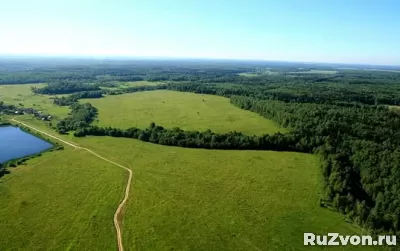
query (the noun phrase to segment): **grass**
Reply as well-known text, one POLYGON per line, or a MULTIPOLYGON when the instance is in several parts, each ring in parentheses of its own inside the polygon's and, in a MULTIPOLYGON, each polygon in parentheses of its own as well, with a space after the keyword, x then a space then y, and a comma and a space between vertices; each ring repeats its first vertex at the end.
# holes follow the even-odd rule
MULTIPOLYGON (((340 214, 320 207, 318 202, 321 183, 318 156, 298 153, 263 151, 224 151, 170 147, 146 143, 132 139, 101 137, 74 138, 69 135, 62 137, 91 149, 105 157, 129 167, 134 171, 130 198, 124 210, 122 228, 125 250, 317 250, 324 248, 303 246, 303 232, 322 234, 333 232, 344 234, 362 234, 361 229, 346 222, 340 214)), ((0 250, 116 250, 116 244, 112 218, 117 205, 122 196, 126 175, 124 171, 81 150, 67 149, 60 152, 49 152, 28 161, 26 166, 19 167, 0 179, 0 217, 3 221, 0 225, 0 250)), ((273 123, 253 113, 241 110, 231 105, 228 99, 214 96, 166 91, 154 91, 87 100, 100 109, 100 124, 122 127, 136 126, 145 127, 153 121, 167 127, 179 126, 185 129, 222 131, 237 130, 252 134, 282 130, 273 123)), ((18 119, 43 130, 49 131, 42 122, 26 115, 18 119)), ((355 247, 349 246, 328 248, 334 250, 377 250, 377 247, 355 247)))
POLYGON ((301 71, 295 72, 291 72, 289 73, 296 74, 322 74, 326 75, 335 74, 338 72, 335 70, 319 70, 311 69, 313 70, 301 71))
POLYGON ((126 179, 125 174, 120 169, 97 158, 82 150, 67 149, 63 151, 47 152, 36 158, 27 161, 26 165, 11 169, 11 173, 4 176, 0 179, 0 217, 2 222, 0 226, 0 250, 116 250, 116 244, 112 216, 122 196, 123 185, 126 179))
POLYGON ((254 134, 275 133, 279 131, 285 132, 285 128, 280 128, 277 124, 254 113, 240 109, 230 104, 229 99, 217 96, 169 91, 149 91, 115 96, 111 96, 101 99, 93 99, 81 100, 81 102, 88 102, 99 109, 99 120, 98 124, 102 126, 111 126, 121 128, 137 127, 142 128, 148 127, 151 121, 168 128, 179 127, 186 130, 198 130, 203 131, 207 129, 217 132, 227 132, 236 130, 250 135, 254 134))
POLYGON ((100 87, 101 89, 110 90, 115 90, 122 89, 130 87, 145 86, 152 86, 166 84, 163 82, 159 82, 141 81, 129 81, 125 82, 121 81, 115 81, 117 82, 113 82, 118 86, 114 87, 100 87))
POLYGON ((260 76, 256 73, 252 72, 243 72, 245 73, 241 73, 237 74, 240 76, 247 77, 253 77, 260 76))
MULTIPOLYGON (((311 247, 303 247, 303 232, 311 232, 324 235, 329 232, 338 232, 342 234, 361 234, 361 230, 355 226, 345 222, 342 216, 335 212, 319 207, 319 199, 318 192, 321 187, 319 172, 319 161, 316 156, 297 153, 262 151, 221 151, 177 148, 161 146, 130 139, 89 137, 77 140, 79 143, 107 156, 117 156, 122 161, 131 165, 134 174, 133 197, 128 202, 123 223, 125 248, 131 250, 265 250, 307 250, 311 247)), ((357 250, 367 250, 364 246, 357 250)), ((351 247, 345 250, 357 249, 351 247)))
POLYGON ((257 73, 255 72, 245 72, 237 74, 240 76, 247 77, 254 77, 266 75, 276 75, 280 73, 269 70, 264 70, 262 71, 257 73))
MULTIPOLYGON (((130 139, 103 137, 74 138, 70 136, 61 136, 91 149, 108 158, 115 159, 133 170, 132 196, 124 210, 123 229, 125 250, 266 250, 320 250, 324 248, 303 246, 303 232, 322 234, 333 232, 344 234, 362 234, 361 229, 344 221, 343 217, 337 213, 320 207, 318 203, 321 184, 318 157, 309 154, 264 151, 223 151, 181 148, 161 146, 130 139)), ((101 167, 105 163, 91 164, 92 159, 77 150, 70 150, 71 155, 61 156, 45 166, 29 168, 38 172, 34 175, 28 171, 4 182, 5 187, 15 186, 17 196, 2 195, 1 201, 9 201, 0 213, 1 218, 13 216, 1 230, 4 236, 13 236, 7 242, 10 246, 33 247, 34 240, 23 246, 30 234, 35 234, 34 241, 44 238, 44 242, 36 245, 50 249, 63 249, 73 244, 73 249, 84 250, 111 250, 113 233, 111 225, 103 230, 98 223, 91 228, 93 219, 90 213, 103 212, 96 219, 106 224, 106 210, 112 218, 112 208, 104 205, 115 204, 122 190, 122 175, 113 167, 101 167), (24 198, 31 200, 35 210, 26 213, 30 218, 23 224, 24 236, 18 237, 17 224, 18 206, 24 198), (54 235, 47 236, 49 230, 58 226, 54 222, 64 224, 56 234, 57 239, 50 243, 54 235), (62 205, 51 209, 48 200, 56 200, 62 205), (92 174, 102 177, 84 180, 92 174), (84 197, 89 201, 73 203, 84 197), (43 216, 57 217, 50 221, 43 216), (83 191, 78 193, 68 193, 64 191, 83 191), (87 249, 87 243, 95 245, 87 249), (39 198, 43 193, 47 199, 39 198), (104 238, 107 229, 109 236, 104 238), (66 169, 70 172, 60 172, 66 169), (57 215, 53 210, 59 210, 57 215), (41 221, 42 227, 37 226, 41 221), (63 218, 61 223, 58 217, 63 218)), ((25 116, 19 119, 47 131, 41 122, 25 116)), ((332 250, 377 250, 376 247, 349 247, 344 249, 332 246, 332 250)))
POLYGON ((159 82, 142 81, 134 81, 132 82, 120 82, 118 83, 122 86, 120 87, 128 87, 145 86, 153 86, 163 84, 165 83, 159 82))
POLYGON ((43 112, 43 113, 47 113, 60 118, 67 116, 69 109, 68 107, 63 107, 55 105, 51 99, 52 96, 35 94, 31 91, 31 87, 42 87, 44 84, 25 84, 23 85, 0 85, 0 100, 4 101, 7 104, 12 104, 18 106, 21 104, 25 107, 30 108, 34 108, 43 112))

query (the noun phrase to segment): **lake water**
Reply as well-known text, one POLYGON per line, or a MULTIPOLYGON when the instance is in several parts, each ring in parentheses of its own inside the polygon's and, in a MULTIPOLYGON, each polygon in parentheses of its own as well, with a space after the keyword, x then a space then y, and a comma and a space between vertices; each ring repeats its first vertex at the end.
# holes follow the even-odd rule
POLYGON ((38 153, 48 149, 52 147, 52 144, 28 133, 21 130, 20 128, 11 126, 7 126, 3 127, 0 127, 0 163, 4 163, 4 162, 12 159, 19 158, 30 155, 38 153))

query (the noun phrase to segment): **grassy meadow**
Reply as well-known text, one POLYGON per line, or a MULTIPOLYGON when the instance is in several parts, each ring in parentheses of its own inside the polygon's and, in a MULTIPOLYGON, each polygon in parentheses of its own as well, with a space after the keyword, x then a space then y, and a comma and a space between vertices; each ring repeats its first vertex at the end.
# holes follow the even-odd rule
MULTIPOLYGON (((124 210, 123 229, 125 250, 310 250, 320 250, 324 248, 303 246, 303 232, 311 232, 321 234, 336 232, 343 234, 362 234, 361 229, 345 221, 341 215, 328 209, 319 207, 319 194, 321 187, 321 181, 318 158, 314 155, 296 153, 265 151, 225 151, 169 147, 146 143, 132 139, 101 137, 74 138, 70 136, 61 136, 82 146, 87 147, 104 156, 130 167, 134 171, 131 196, 124 210)), ((332 250, 380 250, 375 247, 350 247, 344 248, 332 248, 332 250)), ((40 121, 25 117, 24 121, 47 131, 40 121)))
POLYGON ((42 156, 27 161, 26 165, 22 165, 16 168, 10 169, 11 173, 0 178, 0 217, 1 221, 0 228, 0 250, 116 250, 116 240, 113 222, 113 214, 121 198, 124 185, 126 180, 125 173, 120 169, 97 158, 82 150, 68 148, 62 151, 46 152, 42 156))
MULTIPOLYGON (((319 207, 321 180, 318 156, 296 153, 265 151, 225 151, 168 147, 125 138, 93 137, 75 138, 71 135, 58 135, 128 167, 134 171, 130 197, 123 212, 122 231, 125 250, 325 250, 324 248, 303 246, 303 232, 322 234, 333 232, 344 234, 362 234, 361 229, 345 221, 339 213, 319 207)), ((82 150, 68 148, 63 151, 45 153, 41 157, 30 160, 25 165, 12 169, 11 173, 0 178, 0 217, 3 221, 0 225, 0 250, 116 250, 115 231, 112 222, 114 212, 122 196, 127 174, 121 169, 97 158, 82 150)), ((228 99, 214 96, 166 91, 153 91, 86 100, 99 108, 99 124, 126 128, 131 126, 146 127, 153 121, 166 127, 178 126, 188 130, 202 130, 209 129, 220 132, 235 130, 251 134, 271 133, 283 130, 272 122, 253 113, 241 110, 231 105, 228 99)), ((18 116, 18 119, 37 128, 51 132, 44 124, 28 115, 18 116)), ((377 247, 357 247, 349 246, 328 248, 334 250, 378 250, 377 247)))
POLYGON ((119 82, 120 87, 128 87, 145 86, 152 86, 164 84, 163 82, 158 82, 142 81, 133 81, 129 82, 119 82))
POLYGON ((268 70, 263 70, 263 71, 256 73, 258 72, 245 72, 237 74, 240 76, 247 77, 255 77, 265 75, 276 75, 280 73, 274 71, 268 70))
POLYGON ((314 69, 310 70, 294 72, 290 72, 290 73, 297 74, 321 74, 328 75, 335 74, 338 72, 335 70, 319 70, 314 69))
POLYGON ((88 102, 95 106, 99 111, 98 124, 102 126, 109 126, 121 128, 137 127, 142 128, 147 128, 152 121, 167 128, 179 127, 186 130, 197 130, 202 131, 209 129, 215 132, 227 132, 236 130, 251 135, 268 133, 285 132, 286 129, 279 127, 275 122, 266 119, 257 114, 248 111, 242 110, 230 104, 229 99, 216 96, 162 90, 110 96, 100 99, 85 99, 80 102, 88 102))
POLYGON ((237 74, 240 76, 247 77, 253 77, 260 76, 256 73, 254 72, 245 72, 237 74))
MULTIPOLYGON (((123 224, 125 246, 127 250, 307 250, 311 247, 303 247, 303 232, 312 232, 322 234, 329 232, 338 232, 344 234, 360 234, 361 230, 355 226, 345 222, 342 216, 335 212, 319 207, 319 193, 321 186, 318 157, 311 155, 295 153, 264 151, 225 151, 194 149, 188 149, 161 146, 130 139, 89 137, 78 139, 77 142, 98 152, 110 156, 117 156, 121 161, 130 165, 134 173, 133 192, 125 210, 123 224)), ((363 247, 355 250, 368 250, 363 247)), ((351 247, 345 250, 355 249, 351 247)))

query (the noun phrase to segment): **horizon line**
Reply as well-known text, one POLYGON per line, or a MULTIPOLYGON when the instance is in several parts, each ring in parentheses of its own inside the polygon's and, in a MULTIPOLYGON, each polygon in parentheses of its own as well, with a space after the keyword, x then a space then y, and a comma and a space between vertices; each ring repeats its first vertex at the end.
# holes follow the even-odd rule
POLYGON ((320 64, 324 65, 328 64, 333 65, 346 65, 363 66, 396 67, 400 67, 400 64, 383 64, 375 63, 377 64, 367 63, 348 63, 344 62, 314 61, 307 61, 287 60, 279 59, 281 60, 269 59, 241 58, 235 58, 213 57, 192 57, 156 56, 137 56, 129 55, 125 56, 121 55, 105 55, 71 54, 28 54, 0 53, 0 60, 3 57, 12 57, 21 58, 25 57, 30 58, 49 58, 72 59, 70 58, 79 59, 98 59, 119 60, 123 59, 128 60, 142 60, 146 59, 157 60, 198 60, 221 61, 236 61, 259 62, 291 63, 314 64, 320 64))

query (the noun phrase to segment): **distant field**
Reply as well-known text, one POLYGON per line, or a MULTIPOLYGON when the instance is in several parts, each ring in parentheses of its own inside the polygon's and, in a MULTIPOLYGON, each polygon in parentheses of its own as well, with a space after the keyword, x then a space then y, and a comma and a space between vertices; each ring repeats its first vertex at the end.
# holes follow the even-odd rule
POLYGON ((163 84, 165 83, 159 82, 142 81, 135 81, 133 82, 120 82, 118 83, 122 86, 120 87, 124 87, 141 86, 153 86, 163 84))
POLYGON ((400 106, 390 105, 388 105, 388 108, 392 110, 400 111, 400 106))
POLYGON ((280 74, 277 72, 272 71, 268 70, 265 70, 265 71, 258 73, 253 72, 249 72, 239 73, 238 75, 246 77, 253 77, 265 75, 271 75, 280 74))
POLYGON ((296 74, 326 74, 324 75, 331 74, 335 74, 338 72, 335 70, 310 70, 306 71, 302 71, 294 72, 290 72, 290 73, 294 74, 298 73, 296 74))
POLYGON ((55 105, 51 99, 50 100, 51 96, 35 94, 31 91, 31 87, 42 87, 44 84, 26 84, 22 85, 0 85, 0 100, 8 104, 18 105, 21 104, 25 107, 29 107, 34 108, 50 114, 54 116, 63 117, 67 116, 69 109, 68 107, 63 107, 55 105))
POLYGON ((257 73, 249 72, 245 73, 247 72, 243 73, 239 73, 238 75, 246 77, 254 77, 259 75, 257 73))
POLYGON ((134 81, 126 82, 121 81, 117 82, 114 82, 119 86, 117 87, 100 87, 101 89, 116 90, 130 87, 143 86, 152 86, 166 84, 163 82, 159 82, 141 81, 134 81))
POLYGON ((0 250, 116 250, 116 241, 112 218, 115 210, 121 198, 126 175, 120 169, 81 150, 69 150, 45 153, 40 157, 29 160, 27 164, 13 169, 11 173, 0 178, 0 217, 1 221, 0 228, 0 250))
POLYGON ((272 121, 265 119, 259 115, 251 112, 242 110, 230 104, 229 99, 216 96, 177 92, 171 91, 150 91, 106 97, 102 99, 93 99, 81 100, 81 102, 89 102, 99 109, 99 120, 98 124, 102 126, 110 126, 122 128, 136 127, 145 128, 152 122, 168 128, 179 127, 186 130, 204 130, 209 129, 216 132, 227 132, 235 130, 248 134, 253 134, 274 133, 279 131, 283 132, 287 131, 272 121))

